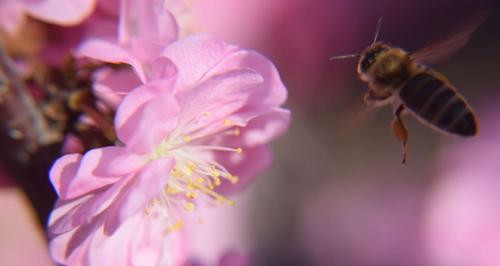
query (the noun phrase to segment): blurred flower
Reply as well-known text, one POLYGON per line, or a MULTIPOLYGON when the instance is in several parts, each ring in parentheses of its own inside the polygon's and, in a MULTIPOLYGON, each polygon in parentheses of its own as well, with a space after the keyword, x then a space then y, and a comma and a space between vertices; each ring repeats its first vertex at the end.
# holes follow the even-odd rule
POLYGON ((440 170, 433 190, 430 195, 425 222, 427 246, 432 265, 500 265, 500 254, 498 250, 500 243, 500 139, 500 124, 497 119, 500 111, 498 107, 498 96, 493 96, 490 102, 485 105, 489 107, 480 111, 481 131, 479 135, 469 139, 461 139, 444 148, 439 157, 438 163, 440 170))
POLYGON ((91 58, 110 63, 126 63, 132 66, 140 81, 144 83, 154 78, 150 76, 153 67, 153 63, 160 55, 162 50, 172 42, 176 40, 178 35, 177 23, 171 13, 160 5, 158 1, 153 0, 141 1, 126 0, 122 2, 120 18, 119 33, 117 40, 110 40, 95 38, 87 40, 81 44, 77 52, 79 56, 91 58))
POLYGON ((410 184, 407 177, 382 178, 384 174, 373 170, 373 173, 359 173, 359 178, 352 176, 342 181, 335 181, 325 186, 304 202, 302 216, 303 247, 314 265, 421 265, 421 254, 419 234, 419 215, 422 198, 422 190, 414 184, 410 184), (378 173, 376 178, 372 177, 374 173, 378 173), (396 178, 403 181, 395 182, 396 178))
POLYGON ((0 0, 0 27, 4 30, 10 33, 15 33, 21 26, 24 22, 26 13, 36 18, 49 23, 57 24, 63 26, 68 26, 75 25, 81 22, 90 15, 94 8, 96 0, 19 0, 0 0))
POLYGON ((3 165, 0 164, 0 233, 2 237, 0 239, 0 257, 3 265, 35 265, 46 266, 53 265, 48 254, 47 245, 44 238, 42 230, 36 218, 35 214, 24 192, 11 180, 9 175, 4 170, 3 165), (25 256, 27 252, 30 256, 25 256))

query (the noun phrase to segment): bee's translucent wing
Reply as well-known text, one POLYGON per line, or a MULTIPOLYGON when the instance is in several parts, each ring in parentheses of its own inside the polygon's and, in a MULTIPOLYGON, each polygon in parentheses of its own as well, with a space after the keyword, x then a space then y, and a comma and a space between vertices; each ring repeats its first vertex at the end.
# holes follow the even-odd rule
POLYGON ((419 62, 425 64, 433 64, 443 60, 450 57, 467 43, 471 35, 488 16, 485 14, 482 14, 475 16, 464 25, 459 31, 444 38, 439 41, 434 43, 411 54, 412 57, 419 62))

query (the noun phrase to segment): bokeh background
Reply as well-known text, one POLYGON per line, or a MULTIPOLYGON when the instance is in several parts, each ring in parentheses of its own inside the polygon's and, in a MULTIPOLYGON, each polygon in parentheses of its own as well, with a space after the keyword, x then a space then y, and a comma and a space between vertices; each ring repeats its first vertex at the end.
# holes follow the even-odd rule
MULTIPOLYGON (((287 107, 292 110, 293 118, 289 132, 273 144, 275 155, 273 168, 259 176, 244 194, 235 196, 238 205, 206 211, 191 249, 192 264, 216 265, 220 261, 233 265, 430 265, 438 266, 469 265, 500 265, 500 6, 493 0, 381 0, 377 1, 357 0, 202 0, 192 1, 193 16, 188 19, 193 28, 220 36, 230 43, 257 50, 270 58, 276 64, 289 91, 287 107), (372 41, 378 17, 384 17, 379 40, 413 51, 458 30, 470 18, 486 12, 488 17, 472 36, 468 44, 449 59, 432 67, 447 76, 476 110, 480 123, 480 135, 467 139, 443 136, 410 117, 405 118, 410 133, 408 163, 401 166, 401 147, 392 134, 389 126, 392 119, 390 107, 366 113, 362 98, 367 86, 357 78, 355 60, 328 61, 330 56, 360 52, 372 41)), ((37 239, 32 249, 39 254, 38 262, 47 261, 42 230, 35 222, 14 226, 0 226, 0 258, 8 258, 11 253, 6 246, 15 245, 13 240, 24 237, 37 239), (17 232, 35 232, 26 236, 18 235, 2 240, 13 230, 17 232)), ((2 210, 1 221, 30 219, 15 217, 30 205, 23 201, 21 208, 0 199, 2 210)), ((6 182, 3 190, 16 186, 6 182)))

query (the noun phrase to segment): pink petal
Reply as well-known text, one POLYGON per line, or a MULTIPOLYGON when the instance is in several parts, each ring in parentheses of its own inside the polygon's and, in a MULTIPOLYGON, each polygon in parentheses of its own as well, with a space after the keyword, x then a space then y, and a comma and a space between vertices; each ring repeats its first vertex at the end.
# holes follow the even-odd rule
POLYGON ((289 126, 291 115, 290 111, 282 108, 275 108, 270 111, 261 115, 248 116, 248 113, 244 114, 237 113, 230 118, 235 124, 244 126, 240 128, 240 136, 228 136, 222 141, 225 145, 237 147, 250 147, 265 144, 285 133, 289 126))
MULTIPOLYGON (((128 174, 142 167, 145 163, 146 158, 142 156, 132 153, 127 149, 123 147, 113 146, 96 149, 91 151, 96 151, 95 153, 99 156, 98 160, 98 164, 92 170, 91 174, 101 177, 120 177, 128 174)), ((92 165, 87 165, 88 168, 92 168, 92 165)), ((86 153, 84 160, 87 155, 86 153)))
POLYGON ((175 162, 170 158, 159 158, 148 163, 145 167, 120 193, 115 200, 113 209, 107 211, 107 219, 104 225, 105 232, 113 233, 120 225, 124 221, 134 214, 145 208, 152 199, 159 196, 163 191, 167 182, 175 162))
POLYGON ((115 109, 125 96, 130 93, 133 89, 141 84, 140 80, 138 80, 136 75, 129 69, 119 69, 117 70, 109 68, 104 68, 95 72, 93 78, 94 79, 93 86, 94 91, 99 100, 103 101, 109 106, 115 109))
POLYGON ((177 78, 177 68, 171 60, 165 57, 161 56, 159 57, 158 57, 152 62, 151 67, 151 73, 150 78, 153 82, 154 81, 165 79, 169 80, 173 78, 177 78))
POLYGON ((251 70, 245 69, 237 69, 210 78, 192 89, 180 92, 177 96, 182 112, 179 121, 179 127, 182 127, 184 131, 189 132, 200 130, 204 132, 212 132, 225 126, 222 121, 230 115, 245 105, 254 88, 262 82, 261 76, 251 70))
POLYGON ((25 20, 25 15, 22 3, 16 2, 6 2, 2 1, 0 4, 0 27, 8 33, 13 35, 21 27, 25 20))
POLYGON ((287 91, 282 81, 276 68, 271 61, 257 52, 245 50, 239 50, 230 54, 222 60, 207 73, 208 76, 220 74, 233 69, 246 68, 254 70, 262 76, 263 80, 262 84, 256 89, 248 105, 257 108, 267 107, 266 108, 278 106, 284 103, 287 97, 287 91))
POLYGON ((207 71, 209 70, 231 52, 237 49, 237 47, 228 45, 220 39, 207 35, 197 35, 193 36, 187 37, 166 47, 162 54, 172 60, 179 70, 178 87, 180 89, 186 88, 202 79, 207 71))
POLYGON ((54 209, 51 215, 49 230, 51 234, 59 234, 70 231, 79 226, 93 222, 98 215, 104 215, 119 193, 123 190, 125 185, 129 182, 133 175, 122 179, 117 182, 102 189, 76 199, 66 201, 58 200, 54 209))
POLYGON ((76 54, 80 57, 87 57, 106 62, 118 64, 119 63, 126 63, 131 65, 141 81, 141 82, 146 83, 146 75, 144 71, 143 67, 140 61, 126 50, 119 46, 109 42, 101 40, 95 39, 91 39, 84 42, 77 50, 76 54))
POLYGON ((135 152, 143 154, 152 152, 155 147, 177 126, 177 118, 179 111, 179 107, 174 97, 166 91, 158 92, 159 88, 155 87, 151 84, 136 89, 124 99, 117 111, 115 122, 118 138, 126 144, 126 146, 135 152))
POLYGON ((91 150, 82 157, 74 154, 64 156, 56 161, 50 172, 50 178, 60 197, 66 200, 75 198, 115 182, 120 177, 140 167, 144 162, 144 158, 130 153, 122 147, 107 147, 91 150))
POLYGON ((69 243, 70 243, 78 229, 73 229, 75 230, 62 234, 58 235, 54 237, 50 240, 49 246, 50 254, 55 263, 62 265, 85 265, 86 261, 88 246, 90 242, 89 241, 85 241, 81 243, 76 250, 68 250, 69 243))
POLYGON ((272 161, 272 154, 269 148, 264 145, 248 148, 244 148, 242 154, 234 154, 222 153, 218 154, 217 161, 226 167, 230 173, 239 177, 239 179, 237 183, 233 185, 228 182, 223 182, 221 186, 217 190, 222 193, 227 194, 234 193, 242 190, 248 186, 253 181, 254 177, 270 166, 272 161))
POLYGON ((52 184, 56 191, 59 196, 61 196, 62 191, 66 191, 70 181, 72 177, 76 176, 77 171, 82 157, 80 154, 71 154, 60 157, 53 165, 50 170, 49 175, 52 184))
POLYGON ((58 24, 64 26, 70 26, 75 25, 81 22, 91 14, 94 9, 96 0, 45 0, 41 1, 24 1, 27 12, 31 15, 41 20, 52 23, 58 24))
POLYGON ((145 0, 141 1, 129 0, 123 0, 121 8, 119 38, 120 44, 129 47, 134 55, 140 58, 144 61, 150 62, 159 55, 163 47, 176 40, 178 35, 178 27, 174 17, 164 6, 162 1, 154 0, 145 0))

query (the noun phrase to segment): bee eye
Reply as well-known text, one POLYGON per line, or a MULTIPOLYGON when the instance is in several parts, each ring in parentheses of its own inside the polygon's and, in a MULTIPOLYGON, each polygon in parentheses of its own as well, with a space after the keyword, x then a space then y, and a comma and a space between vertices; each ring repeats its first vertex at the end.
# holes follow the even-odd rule
POLYGON ((387 49, 383 47, 379 47, 379 48, 372 49, 371 51, 365 53, 364 57, 363 58, 360 63, 360 69, 362 72, 366 72, 371 66, 374 62, 378 54, 386 50, 387 49))
POLYGON ((373 63, 376 55, 377 54, 374 50, 373 52, 367 53, 363 59, 360 64, 360 69, 364 72, 366 72, 373 63))

